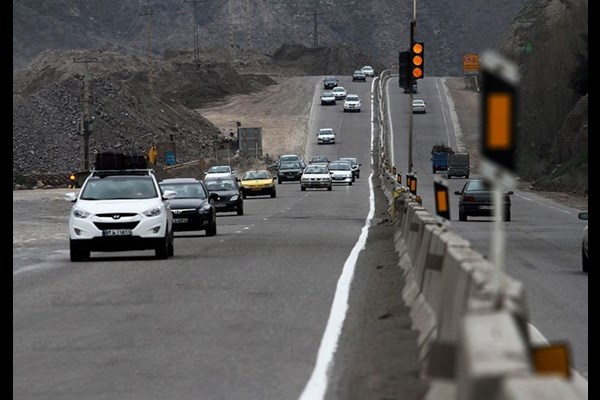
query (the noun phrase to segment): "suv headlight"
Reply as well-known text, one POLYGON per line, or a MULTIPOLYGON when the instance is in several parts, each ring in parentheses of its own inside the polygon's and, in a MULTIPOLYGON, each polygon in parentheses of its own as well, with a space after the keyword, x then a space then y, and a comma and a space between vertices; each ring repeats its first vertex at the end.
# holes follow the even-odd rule
POLYGON ((159 207, 154 207, 152 208, 147 210, 143 212, 143 215, 150 217, 159 216, 161 213, 161 208, 159 207))
POLYGON ((238 195, 233 195, 230 199, 230 201, 234 201, 238 200, 239 195, 238 197, 238 195))
POLYGON ((88 212, 78 207, 73 207, 72 212, 73 216, 77 218, 86 218, 90 216, 91 214, 88 212))

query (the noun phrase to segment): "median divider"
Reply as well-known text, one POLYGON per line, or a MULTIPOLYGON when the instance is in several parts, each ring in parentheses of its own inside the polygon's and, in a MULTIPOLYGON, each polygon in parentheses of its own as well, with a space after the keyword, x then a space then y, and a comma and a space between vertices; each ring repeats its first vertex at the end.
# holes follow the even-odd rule
MULTIPOLYGON (((388 171, 381 176, 381 185, 393 212, 394 241, 405 282, 400 294, 409 308, 413 328, 419 332, 417 340, 423 375, 431 384, 426 400, 479 400, 483 399, 514 400, 546 397, 527 397, 527 393, 535 388, 534 382, 549 379, 535 373, 531 357, 531 344, 528 334, 527 323, 528 319, 524 288, 520 282, 506 276, 500 282, 494 282, 493 265, 471 247, 469 242, 448 229, 415 200, 414 196, 398 183, 388 171)), ((556 399, 584 399, 572 386, 568 379, 552 378, 552 384, 561 387, 555 391, 573 397, 556 397, 556 399)))

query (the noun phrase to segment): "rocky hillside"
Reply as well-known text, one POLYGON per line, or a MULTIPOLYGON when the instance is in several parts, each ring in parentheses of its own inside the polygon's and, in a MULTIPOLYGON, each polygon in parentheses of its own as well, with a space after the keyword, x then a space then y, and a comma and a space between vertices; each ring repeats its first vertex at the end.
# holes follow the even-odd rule
POLYGON ((177 159, 180 163, 214 156, 216 148, 226 139, 218 129, 193 110, 203 105, 220 101, 229 95, 251 93, 276 83, 269 75, 323 75, 329 73, 341 73, 350 65, 364 65, 369 58, 347 46, 313 49, 298 45, 283 46, 272 56, 250 52, 236 53, 232 60, 226 51, 214 49, 200 53, 200 63, 194 63, 188 52, 166 52, 165 57, 150 60, 146 57, 107 52, 69 51, 45 51, 26 68, 15 71, 13 78, 13 174, 22 175, 48 173, 66 174, 82 168, 82 141, 80 123, 83 106, 84 79, 88 78, 91 91, 94 125, 90 140, 91 158, 97 151, 109 149, 145 153, 151 144, 174 140, 177 144, 177 159), (87 63, 77 62, 85 59, 97 61, 87 63))
POLYGON ((521 105, 519 118, 520 130, 518 159, 520 175, 533 181, 536 188, 546 190, 563 190, 586 194, 588 189, 588 51, 587 47, 588 27, 588 0, 533 0, 519 12, 501 44, 500 49, 512 59, 517 61, 521 75, 520 92, 521 105))
MULTIPOLYGON (((283 43, 313 46, 333 47, 340 44, 352 46, 369 58, 369 64, 393 65, 397 63, 398 51, 408 49, 410 22, 413 18, 413 1, 381 0, 294 0, 255 0, 249 1, 217 0, 198 1, 122 0, 104 0, 97 2, 78 0, 21 0, 13 2, 13 66, 20 69, 45 49, 91 49, 159 56, 169 50, 195 50, 195 31, 199 48, 231 48, 273 54, 283 43)), ((462 71, 461 61, 463 53, 480 52, 495 45, 525 0, 504 0, 500 2, 485 0, 429 0, 417 2, 417 39, 426 42, 427 72, 430 76, 459 75, 462 71)))

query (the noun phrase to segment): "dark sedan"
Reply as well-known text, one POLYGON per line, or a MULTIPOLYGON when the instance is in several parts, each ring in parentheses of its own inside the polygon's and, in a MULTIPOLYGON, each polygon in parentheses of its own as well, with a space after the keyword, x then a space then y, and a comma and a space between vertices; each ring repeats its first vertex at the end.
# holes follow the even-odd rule
MULTIPOLYGON (((461 191, 455 191, 455 195, 459 195, 459 221, 466 221, 468 216, 494 216, 494 192, 489 183, 482 179, 473 179, 466 182, 461 191)), ((513 194, 512 190, 502 194, 502 203, 501 205, 504 209, 503 221, 511 221, 511 201, 509 195, 513 194)))
POLYGON ((324 89, 332 89, 336 87, 337 87, 339 81, 338 80, 338 79, 332 76, 328 76, 323 79, 324 89))
POLYGON ((207 188, 203 182, 193 178, 174 178, 162 180, 159 184, 162 191, 171 190, 175 192, 176 196, 169 201, 172 214, 173 214, 173 231, 193 231, 204 230, 207 236, 213 236, 217 234, 216 211, 212 203, 218 196, 210 194, 207 188))
POLYGON ((278 168, 277 175, 279 185, 286 181, 300 181, 302 175, 303 169, 303 165, 299 162, 281 162, 278 168))
POLYGON ((211 194, 213 193, 217 195, 214 205, 217 212, 237 212, 237 215, 244 215, 244 203, 242 190, 236 178, 211 178, 209 179, 205 179, 206 186, 211 194))

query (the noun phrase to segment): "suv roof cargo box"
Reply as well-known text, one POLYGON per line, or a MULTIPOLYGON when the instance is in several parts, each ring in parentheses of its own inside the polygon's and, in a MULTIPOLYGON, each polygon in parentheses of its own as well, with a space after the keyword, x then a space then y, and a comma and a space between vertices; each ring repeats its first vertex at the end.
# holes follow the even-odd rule
POLYGON ((144 154, 140 154, 134 152, 126 153, 112 150, 110 151, 103 151, 96 154, 95 168, 98 170, 109 170, 132 169, 147 169, 147 161, 144 154))

